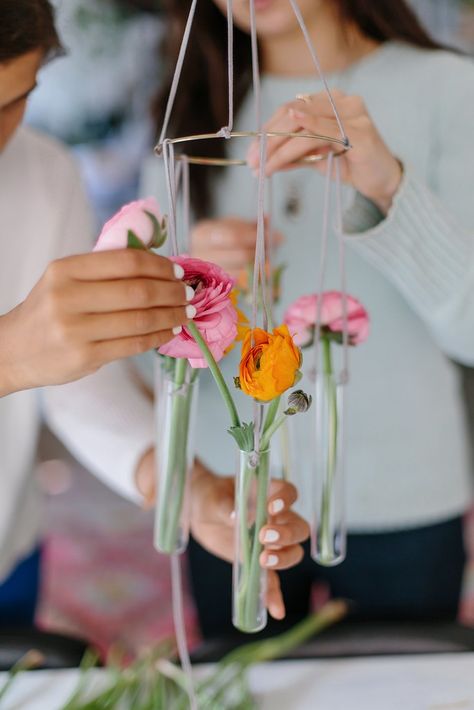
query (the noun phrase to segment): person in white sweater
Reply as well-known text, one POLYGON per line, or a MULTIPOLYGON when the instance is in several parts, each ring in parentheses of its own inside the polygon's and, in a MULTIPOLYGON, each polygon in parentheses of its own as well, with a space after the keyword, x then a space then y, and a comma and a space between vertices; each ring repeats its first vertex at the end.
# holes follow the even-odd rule
MULTIPOLYGON (((348 393, 346 477, 349 536, 346 562, 329 570, 312 563, 308 550, 302 565, 282 576, 289 618, 295 621, 308 613, 312 583, 325 582, 333 595, 354 599, 359 616, 393 618, 455 618, 465 562, 462 519, 472 500, 472 483, 462 399, 456 367, 448 358, 474 365, 474 204, 471 193, 474 183, 474 162, 470 137, 474 116, 474 68, 472 60, 441 49, 430 39, 404 0, 298 0, 353 147, 341 161, 342 175, 349 188, 350 205, 345 214, 348 290, 368 308, 372 325, 369 341, 350 352, 351 378, 348 393)), ((255 5, 262 76, 262 112, 269 130, 313 130, 336 137, 340 135, 322 96, 323 89, 288 0, 256 0, 255 5)), ((318 146, 299 137, 291 141, 269 140, 268 172, 273 174, 273 225, 285 238, 274 259, 285 265, 279 316, 296 297, 316 291, 325 178, 315 170, 295 167, 292 163, 318 146)), ((191 194, 197 223, 192 234, 192 252, 237 273, 252 261, 255 243, 256 185, 253 174, 258 166, 258 150, 247 154, 249 168, 229 168, 214 175, 202 167, 191 172, 191 194)), ((226 0, 202 0, 195 20, 170 127, 172 136, 202 133, 227 125, 226 0)), ((210 636, 230 629, 226 591, 230 570, 195 545, 191 551, 191 570, 204 632, 210 636)), ((248 0, 234 0, 235 131, 255 130, 254 102, 251 87, 249 32, 250 20, 248 0)), ((215 435, 224 414, 212 384, 203 381, 201 395, 208 415, 198 432, 200 465, 213 476, 227 473, 231 442, 215 435)), ((199 151, 245 159, 248 145, 238 139, 199 145, 199 151)), ((186 21, 182 2, 171 0, 167 18, 177 38, 186 21)), ((326 289, 339 288, 337 244, 331 239, 326 289)), ((145 166, 143 184, 147 191, 159 183, 160 167, 152 160, 145 166)), ((164 49, 171 77, 179 46, 171 40, 164 49)), ((157 102, 157 123, 161 126, 169 86, 167 82, 157 102)), ((303 491, 301 512, 310 514, 309 493, 303 491)), ((312 471, 303 456, 296 475, 312 471)), ((229 375, 237 365, 228 361, 229 375)))
MULTIPOLYGON (((186 311, 186 290, 169 260, 159 256, 127 251, 88 253, 92 246, 92 225, 76 167, 67 152, 54 141, 20 125, 28 95, 35 86, 37 70, 51 52, 60 48, 48 0, 2 0, 0 11, 0 385, 0 626, 31 623, 36 606, 40 568, 40 535, 41 503, 33 475, 38 433, 42 412, 55 432, 78 458, 114 490, 140 504, 152 494, 154 475, 153 449, 154 445, 153 406, 122 358, 159 346, 173 335, 171 330, 188 321, 191 314, 186 311), (89 373, 93 374, 64 386, 44 389, 41 396, 35 387, 74 380, 89 373), (117 303, 127 303, 123 312, 117 309, 117 303)), ((207 486, 205 476, 195 475, 193 491, 194 503, 193 528, 222 555, 229 556, 228 537, 231 533, 229 510, 231 495, 227 490, 219 495, 219 485, 207 486)), ((280 497, 288 508, 295 494, 291 487, 273 489, 273 499, 280 497)), ((289 555, 300 558, 299 538, 290 531, 289 555)), ((268 601, 281 608, 277 580, 268 601)))

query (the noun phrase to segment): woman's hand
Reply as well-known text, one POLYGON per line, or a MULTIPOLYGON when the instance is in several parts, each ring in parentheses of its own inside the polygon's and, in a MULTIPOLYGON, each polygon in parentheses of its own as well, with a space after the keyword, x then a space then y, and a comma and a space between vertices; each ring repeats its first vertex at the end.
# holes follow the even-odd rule
MULTIPOLYGON (((268 505, 268 521, 260 533, 260 541, 264 547, 259 563, 268 570, 268 581, 267 604, 270 614, 277 619, 282 619, 286 613, 281 592, 279 578, 275 571, 289 568, 298 564, 303 557, 303 549, 300 544, 309 537, 309 527, 305 520, 290 509, 297 498, 296 488, 290 483, 275 479, 270 482, 268 505)), ((233 560, 234 540, 234 478, 216 476, 197 464, 193 482, 191 527, 194 538, 204 547, 212 553, 230 562, 233 560)))
POLYGON ((193 311, 186 312, 187 294, 185 285, 177 278, 174 266, 169 260, 151 253, 125 249, 74 256, 52 262, 23 303, 0 318, 0 396, 22 389, 71 381, 91 373, 107 362, 137 354, 162 345, 173 337, 173 331, 189 321, 193 311))
MULTIPOLYGON (((218 264, 223 269, 236 279, 242 271, 247 269, 249 265, 254 263, 257 228, 256 222, 247 221, 237 218, 224 218, 213 220, 203 220, 196 225, 191 234, 191 249, 192 255, 198 258, 218 264)), ((272 237, 273 246, 278 246, 284 240, 279 232, 274 231, 272 237)))
MULTIPOLYGON (((358 96, 348 96, 336 89, 332 94, 349 140, 352 147, 342 156, 338 158, 342 180, 350 184, 363 195, 375 203, 384 214, 388 212, 400 183, 403 171, 400 163, 384 142, 369 114, 362 99, 358 96)), ((290 102, 281 107, 265 126, 265 131, 313 133, 341 139, 341 134, 327 95, 323 92, 290 102)), ((306 156, 339 149, 339 145, 310 138, 273 137, 268 139, 267 164, 266 173, 270 175, 277 171, 289 169, 306 156)), ((250 167, 258 170, 259 158, 258 142, 253 141, 246 158, 250 167)), ((312 163, 319 172, 326 173, 327 160, 312 163)))

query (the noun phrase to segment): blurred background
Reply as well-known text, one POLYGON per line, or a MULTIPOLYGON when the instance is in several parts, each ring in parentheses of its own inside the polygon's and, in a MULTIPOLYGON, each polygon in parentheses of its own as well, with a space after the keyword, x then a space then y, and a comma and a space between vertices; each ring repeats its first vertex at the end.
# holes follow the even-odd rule
MULTIPOLYGON (((30 100, 27 122, 67 143, 77 157, 96 218, 97 229, 122 204, 136 197, 140 164, 151 152, 155 136, 149 113, 150 102, 160 83, 161 73, 157 50, 161 35, 160 0, 56 0, 58 25, 68 56, 45 67, 41 74, 39 87, 30 100)), ((74 633, 88 638, 105 651, 111 643, 118 642, 133 652, 172 633, 168 560, 156 554, 152 546, 152 516, 118 497, 74 462, 46 430, 43 434, 38 478, 47 496, 45 572, 39 621, 43 628, 74 633)), ((474 0, 413 0, 413 5, 436 39, 474 54, 474 0)), ((474 625, 474 561, 466 572, 462 619, 474 625)), ((474 423, 474 371, 464 369, 463 376, 468 410, 474 423)), ((186 602, 187 624, 191 644, 198 638, 193 606, 189 595, 186 602)))

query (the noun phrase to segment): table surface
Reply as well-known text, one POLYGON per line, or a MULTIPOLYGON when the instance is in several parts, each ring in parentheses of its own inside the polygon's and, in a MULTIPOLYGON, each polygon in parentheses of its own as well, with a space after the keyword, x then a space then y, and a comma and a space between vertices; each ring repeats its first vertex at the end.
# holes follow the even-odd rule
MULTIPOLYGON (((385 710, 474 710, 474 653, 460 654, 326 660, 276 662, 255 667, 250 674, 251 686, 262 710, 385 710)), ((78 677, 76 670, 30 672, 18 677, 1 706, 1 710, 59 710, 76 685, 78 677)), ((104 672, 99 670, 95 672, 98 684, 104 672)), ((0 674, 0 684, 5 680, 5 674, 0 674)))

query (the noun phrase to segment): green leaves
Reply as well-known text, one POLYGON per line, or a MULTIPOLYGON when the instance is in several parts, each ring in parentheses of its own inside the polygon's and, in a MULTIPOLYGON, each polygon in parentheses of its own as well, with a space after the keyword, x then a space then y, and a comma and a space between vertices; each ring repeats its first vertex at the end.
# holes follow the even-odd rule
POLYGON ((227 432, 233 437, 241 451, 252 452, 254 448, 254 424, 253 423, 242 423, 240 427, 231 427, 227 432))
POLYGON ((127 248, 134 249, 142 250, 146 251, 147 247, 145 245, 141 240, 132 230, 128 230, 127 235, 127 248))
POLYGON ((138 236, 134 231, 129 229, 127 233, 127 248, 142 250, 146 251, 149 248, 157 249, 164 245, 167 238, 167 218, 165 215, 159 222, 155 215, 147 210, 143 210, 152 223, 153 231, 152 238, 148 248, 146 245, 138 236))
POLYGON ((154 214, 146 210, 145 209, 145 213, 149 218, 152 223, 153 229, 153 236, 150 245, 151 248, 160 248, 165 242, 167 238, 167 218, 165 215, 162 219, 160 223, 154 214))

